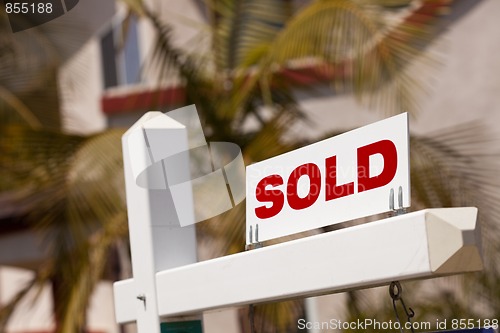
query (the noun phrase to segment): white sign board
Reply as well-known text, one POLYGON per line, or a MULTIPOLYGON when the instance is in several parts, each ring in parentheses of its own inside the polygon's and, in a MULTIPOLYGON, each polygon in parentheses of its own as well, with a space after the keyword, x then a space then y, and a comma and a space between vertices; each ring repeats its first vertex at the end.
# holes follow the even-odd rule
POLYGON ((397 197, 400 187, 403 195, 403 207, 410 207, 409 145, 408 124, 408 114, 404 113, 387 119, 319 142, 270 159, 248 166, 246 172, 246 243, 260 242, 354 219, 390 211, 390 192, 392 188, 397 197))

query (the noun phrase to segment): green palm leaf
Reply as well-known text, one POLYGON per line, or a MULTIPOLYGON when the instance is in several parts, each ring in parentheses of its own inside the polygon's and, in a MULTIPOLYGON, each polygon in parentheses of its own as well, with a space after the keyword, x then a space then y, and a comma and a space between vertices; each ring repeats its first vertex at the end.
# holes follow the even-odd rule
POLYGON ((343 91, 354 92, 359 99, 391 113, 397 113, 403 110, 415 110, 418 105, 416 101, 423 89, 421 82, 407 67, 411 63, 416 61, 423 53, 423 48, 431 39, 430 29, 432 20, 427 24, 415 23, 408 21, 399 22, 397 26, 382 24, 383 18, 370 7, 354 1, 342 0, 325 0, 313 2, 292 18, 272 43, 266 56, 263 60, 264 70, 286 66, 297 63, 313 64, 323 69, 325 75, 331 77, 336 88, 343 91))
POLYGON ((292 13, 292 7, 290 2, 278 0, 237 1, 231 0, 226 0, 222 1, 215 1, 215 24, 213 38, 213 51, 215 56, 215 60, 218 70, 224 70, 229 71, 239 68, 244 63, 246 66, 255 64, 251 59, 259 59, 253 55, 263 46, 269 45, 284 26, 292 13))
POLYGON ((41 267, 41 272, 35 280, 35 286, 41 287, 48 281, 52 281, 57 306, 55 310, 58 332, 73 332, 82 329, 85 324, 85 315, 91 293, 95 286, 103 276, 105 266, 115 242, 126 235, 126 213, 123 195, 124 190, 122 160, 120 142, 123 131, 113 130, 87 138, 40 130, 36 131, 24 127, 10 126, 2 129, 0 136, 0 146, 2 153, 0 160, 0 168, 12 176, 0 180, 1 191, 23 191, 21 196, 1 196, 2 208, 12 217, 12 211, 9 207, 25 207, 20 211, 13 211, 31 222, 44 238, 44 244, 49 254, 47 261, 41 267))

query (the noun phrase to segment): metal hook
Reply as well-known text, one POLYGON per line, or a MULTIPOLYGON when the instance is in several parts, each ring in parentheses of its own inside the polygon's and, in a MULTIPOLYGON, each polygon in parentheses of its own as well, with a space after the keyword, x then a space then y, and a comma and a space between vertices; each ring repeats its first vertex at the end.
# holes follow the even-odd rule
POLYGON ((255 333, 255 329, 254 312, 254 306, 255 305, 251 304, 249 306, 249 313, 250 331, 251 333, 255 333))
MULTIPOLYGON (((411 308, 407 308, 402 297, 403 290, 401 284, 397 281, 392 281, 389 287, 389 293, 392 299, 394 312, 397 320, 399 324, 401 333, 403 333, 403 325, 401 325, 401 321, 397 310, 396 303, 399 300, 401 303, 407 317, 407 321, 411 324, 411 320, 415 315, 415 311, 411 308)), ((412 333, 416 333, 414 331, 413 325, 410 325, 410 329, 412 333)))
POLYGON ((399 186, 398 193, 398 209, 403 210, 403 191, 402 186, 399 186))
POLYGON ((136 298, 141 301, 142 301, 144 305, 144 309, 146 310, 146 296, 144 294, 140 294, 139 296, 138 294, 136 298))
POLYGON ((404 207, 403 206, 403 190, 402 186, 399 186, 398 191, 398 208, 395 207, 395 193, 393 188, 390 189, 389 200, 389 209, 395 216, 403 214, 406 212, 404 207))
POLYGON ((249 243, 245 247, 246 250, 250 250, 260 248, 264 245, 259 240, 259 226, 257 223, 255 226, 255 231, 252 226, 251 224, 249 227, 249 243), (254 239, 255 236, 255 241, 254 239))
POLYGON ((390 190, 389 201, 389 205, 390 211, 394 211, 395 210, 394 207, 394 190, 392 187, 390 190))

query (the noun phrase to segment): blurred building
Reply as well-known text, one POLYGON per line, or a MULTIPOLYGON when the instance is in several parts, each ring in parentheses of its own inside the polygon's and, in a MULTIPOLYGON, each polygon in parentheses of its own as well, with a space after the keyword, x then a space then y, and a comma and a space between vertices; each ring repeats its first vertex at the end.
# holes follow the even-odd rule
MULTIPOLYGON (((160 81, 155 69, 147 66, 154 44, 154 31, 148 22, 127 17, 125 9, 113 0, 84 0, 64 18, 88 28, 90 37, 82 40, 65 62, 60 74, 60 85, 64 127, 67 132, 91 134, 113 126, 128 127, 152 107, 163 112, 183 105, 184 89, 175 78, 160 81), (125 37, 121 28, 125 19, 128 23, 125 37)), ((432 85, 429 94, 422 102, 422 112, 411 123, 412 130, 422 134, 469 121, 478 120, 485 123, 487 129, 499 135, 496 126, 500 121, 500 63, 498 56, 500 52, 499 26, 497 16, 500 12, 500 0, 454 0, 449 14, 442 18, 436 38, 427 48, 441 63, 432 73, 425 73, 425 80, 432 85)), ((303 135, 312 138, 329 131, 356 127, 384 118, 383 114, 371 111, 359 105, 352 96, 332 93, 325 79, 317 75, 314 67, 289 69, 281 74, 290 79, 316 89, 299 89, 295 92, 311 119, 310 123, 298 125, 294 130, 303 135)), ((35 245, 39 242, 34 235, 24 230, 14 229, 0 231, 0 305, 4 304, 31 277, 29 269, 34 267, 44 252, 35 245)), ((173 27, 174 44, 187 49, 203 48, 207 42, 199 33, 198 26, 205 24, 208 19, 203 0, 168 0, 158 1, 148 0, 152 8, 173 27)), ((53 325, 50 311, 52 307, 49 286, 32 305, 23 304, 8 327, 8 333, 26 333, 51 332, 53 325)), ((102 282, 95 294, 89 314, 90 332, 114 333, 119 331, 114 323, 111 282, 102 282)), ((225 333, 239 332, 237 311, 229 310, 204 315, 205 333, 218 332, 222 326, 225 333)), ((339 317, 340 308, 331 306, 333 300, 342 300, 342 294, 317 298, 317 318, 325 321, 339 317)), ((439 1, 415 2, 415 6, 405 19, 418 19, 430 13, 438 16, 439 1)))

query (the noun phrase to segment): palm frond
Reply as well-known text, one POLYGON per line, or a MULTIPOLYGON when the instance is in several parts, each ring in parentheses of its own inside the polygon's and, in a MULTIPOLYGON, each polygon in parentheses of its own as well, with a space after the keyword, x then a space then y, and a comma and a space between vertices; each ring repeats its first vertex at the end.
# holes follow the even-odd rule
POLYGON ((416 202, 415 208, 428 207, 475 206, 479 208, 479 220, 483 231, 485 258, 485 268, 492 273, 500 274, 500 262, 497 255, 500 250, 496 237, 500 229, 498 222, 500 215, 498 204, 500 197, 500 182, 498 178, 498 154, 487 150, 488 144, 492 140, 481 125, 477 124, 467 124, 443 130, 438 133, 428 137, 413 137, 411 141, 412 189, 412 195, 416 202))
POLYGON ((38 29, 30 29, 22 33, 14 34, 10 31, 6 14, 0 18, 0 63, 0 120, 4 122, 13 120, 36 127, 42 125, 58 129, 60 125, 56 78, 56 69, 60 62, 59 52, 63 51, 54 45, 53 41, 38 29))
POLYGON ((37 117, 33 114, 27 105, 18 97, 10 91, 0 85, 0 100, 3 105, 0 108, 0 109, 5 111, 0 113, 0 117, 2 118, 2 123, 24 123, 33 128, 40 128, 41 124, 37 117))
POLYGON ((126 213, 122 211, 112 218, 107 220, 103 228, 95 232, 82 243, 77 245, 69 251, 62 251, 55 257, 54 266, 57 267, 53 272, 54 286, 54 293, 57 300, 55 311, 57 322, 57 332, 60 333, 78 331, 85 327, 86 313, 91 295, 97 284, 102 278, 109 257, 109 253, 116 239, 124 237, 127 233, 126 218, 126 213), (68 261, 74 263, 69 266, 68 261))
POLYGON ((247 66, 255 64, 255 60, 259 58, 253 55, 262 47, 268 46, 283 27, 292 14, 292 7, 290 2, 286 1, 276 0, 268 1, 264 0, 252 1, 242 1, 227 0, 223 1, 216 1, 215 9, 216 23, 215 31, 213 35, 213 51, 215 56, 216 68, 220 71, 229 71, 239 68, 243 64, 247 66))
POLYGON ((154 13, 146 12, 157 31, 157 41, 154 54, 153 62, 162 76, 166 78, 172 75, 172 68, 179 74, 185 84, 186 98, 186 104, 195 104, 201 116, 210 139, 216 141, 232 140, 239 143, 242 135, 240 125, 244 123, 248 116, 252 115, 261 120, 270 118, 262 116, 262 106, 267 105, 277 113, 284 108, 290 111, 291 116, 299 117, 303 116, 287 85, 281 86, 274 84, 264 77, 260 77, 258 81, 251 77, 252 83, 248 84, 242 76, 226 78, 218 76, 214 76, 212 72, 199 64, 193 56, 184 53, 173 45, 171 41, 171 32, 169 26, 161 21, 154 13))
POLYGON ((42 235, 50 260, 43 266, 46 271, 44 281, 50 280, 54 282, 54 293, 56 297, 56 315, 58 332, 74 331, 84 327, 86 310, 92 290, 102 277, 105 265, 109 256, 109 251, 115 240, 125 236, 127 231, 125 207, 123 195, 123 173, 120 141, 123 131, 113 130, 89 137, 74 136, 46 130, 33 130, 25 127, 7 126, 2 129, 0 136, 0 168, 10 175, 0 180, 0 187, 3 194, 21 189, 22 193, 17 196, 5 195, 0 198, 3 202, 2 208, 21 205, 27 209, 16 213, 27 218, 42 235))
POLYGON ((392 113, 415 109, 418 93, 424 88, 418 80, 408 72, 407 66, 423 54, 423 46, 430 41, 430 29, 432 20, 427 24, 404 21, 395 26, 387 26, 379 24, 384 20, 368 6, 355 1, 341 0, 314 1, 292 18, 273 42, 263 63, 265 70, 274 67, 288 66, 299 61, 314 64, 325 71, 325 75, 332 77, 335 87, 355 93, 360 99, 369 102, 372 106, 382 107, 392 113))

